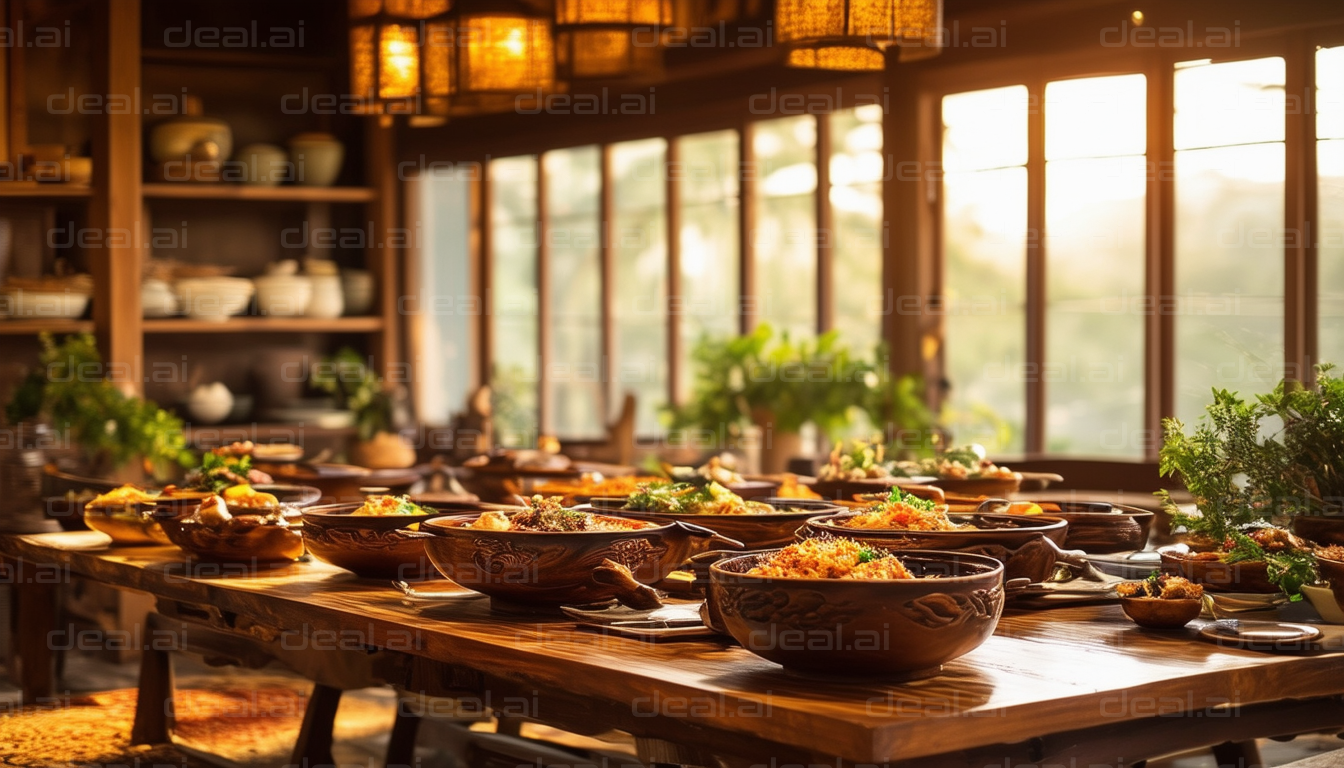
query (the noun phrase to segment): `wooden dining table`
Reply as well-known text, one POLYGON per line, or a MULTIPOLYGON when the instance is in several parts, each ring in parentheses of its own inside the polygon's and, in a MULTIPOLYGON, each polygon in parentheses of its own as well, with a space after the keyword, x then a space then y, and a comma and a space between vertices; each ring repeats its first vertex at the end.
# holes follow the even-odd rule
MULTIPOLYGON (((53 695, 50 633, 58 629, 56 592, 76 575, 155 596, 158 612, 143 638, 142 688, 163 696, 171 677, 161 657, 189 646, 197 635, 233 648, 233 658, 276 659, 317 682, 319 691, 388 684, 404 692, 469 700, 497 715, 591 734, 617 729, 632 734, 648 762, 763 767, 903 764, 908 766, 1127 765, 1193 747, 1344 728, 1344 636, 1329 633, 1323 645, 1291 653, 1253 651, 1200 640, 1195 628, 1158 632, 1135 627, 1114 604, 1006 612, 991 640, 929 678, 900 683, 876 678, 832 679, 790 673, 724 638, 649 642, 582 629, 562 617, 496 612, 487 599, 410 600, 386 582, 366 580, 317 561, 263 569, 188 561, 174 546, 90 549, 91 535, 78 532, 0 537, 6 580, 15 587, 19 618, 16 641, 27 702, 53 695), (183 642, 159 648, 157 631, 183 642)), ((142 739, 165 738, 170 724, 150 712, 136 718, 142 739)))

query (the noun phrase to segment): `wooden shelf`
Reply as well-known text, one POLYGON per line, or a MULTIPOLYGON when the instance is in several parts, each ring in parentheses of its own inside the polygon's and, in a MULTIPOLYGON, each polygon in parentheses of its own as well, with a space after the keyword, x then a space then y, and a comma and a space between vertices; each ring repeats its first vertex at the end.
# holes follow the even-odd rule
POLYGON ((376 191, 367 187, 350 187, 256 186, 221 183, 147 183, 143 185, 143 196, 147 199, 178 199, 348 203, 366 203, 377 199, 376 191))
POLYGON ((265 317, 239 316, 220 322, 188 318, 156 318, 143 320, 143 332, 147 334, 268 332, 277 333, 377 333, 383 330, 384 325, 381 317, 372 316, 345 317, 330 319, 306 317, 265 317))
POLYGON ((93 332, 95 328, 93 321, 87 320, 47 319, 19 319, 17 320, 0 320, 0 336, 34 335, 44 332, 59 334, 93 332))
POLYGON ((141 48, 141 63, 173 66, 184 65, 190 66, 301 70, 334 70, 340 65, 336 57, 286 54, 263 53, 255 50, 184 48, 141 48))
POLYGON ((38 198, 49 199, 54 198, 77 199, 88 198, 92 196, 92 187, 88 185, 57 183, 40 183, 33 181, 9 181, 0 183, 0 198, 38 198))

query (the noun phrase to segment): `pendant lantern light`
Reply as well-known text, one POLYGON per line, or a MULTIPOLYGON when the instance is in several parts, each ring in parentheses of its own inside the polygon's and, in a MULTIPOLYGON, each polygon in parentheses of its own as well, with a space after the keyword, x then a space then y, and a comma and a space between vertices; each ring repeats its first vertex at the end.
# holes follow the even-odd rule
POLYGON ((454 44, 451 77, 452 113, 464 113, 508 111, 517 107, 531 108, 537 100, 558 91, 550 15, 515 0, 458 0, 446 16, 449 38, 454 44))
POLYGON ((451 88, 452 47, 445 16, 451 0, 350 0, 351 89, 359 103, 360 111, 370 114, 447 114, 451 88))
POLYGON ((673 0, 556 0, 555 18, 557 75, 565 81, 604 81, 658 76, 662 67, 662 50, 658 43, 664 28, 673 24, 673 0))
POLYGON ((936 55, 940 49, 940 31, 942 20, 942 0, 779 0, 776 7, 776 39, 790 49, 788 60, 789 66, 809 68, 876 71, 884 68, 887 50, 898 49, 891 54, 901 61, 909 61, 936 55))

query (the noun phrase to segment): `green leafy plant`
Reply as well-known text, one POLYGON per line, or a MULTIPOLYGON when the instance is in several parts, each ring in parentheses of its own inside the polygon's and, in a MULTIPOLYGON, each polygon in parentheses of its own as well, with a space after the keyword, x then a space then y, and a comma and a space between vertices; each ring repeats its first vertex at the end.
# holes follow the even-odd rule
POLYGON ((193 454, 187 450, 182 421, 149 401, 126 394, 113 383, 104 379, 102 362, 93 335, 85 334, 67 336, 58 344, 49 333, 40 335, 39 367, 28 374, 7 405, 4 413, 11 424, 29 419, 44 418, 83 450, 90 469, 99 474, 122 467, 133 459, 143 459, 149 470, 158 477, 166 477, 177 467, 191 467, 195 462, 193 454))
POLYGON ((370 370, 360 355, 351 348, 342 348, 321 366, 315 367, 309 381, 315 389, 334 396, 339 406, 355 413, 357 434, 360 440, 370 440, 378 433, 392 430, 393 425, 393 399, 386 390, 382 379, 370 370))
POLYGON ((855 356, 834 331, 809 339, 795 340, 786 333, 777 334, 771 326, 762 323, 752 334, 720 339, 702 337, 691 354, 695 375, 691 398, 684 406, 668 409, 672 429, 700 429, 715 433, 723 432, 730 440, 741 435, 744 427, 756 421, 769 420, 777 432, 798 432, 805 423, 812 423, 827 436, 837 438, 850 426, 857 411, 878 400, 870 393, 879 381, 874 364, 855 356))
POLYGON ((1262 412, 1281 420, 1282 426, 1271 446, 1266 446, 1267 457, 1282 477, 1273 490, 1279 495, 1280 507, 1288 514, 1319 514, 1339 511, 1344 505, 1344 378, 1331 376, 1334 366, 1322 365, 1317 368, 1316 386, 1309 388, 1296 381, 1283 381, 1272 393, 1259 397, 1262 412))

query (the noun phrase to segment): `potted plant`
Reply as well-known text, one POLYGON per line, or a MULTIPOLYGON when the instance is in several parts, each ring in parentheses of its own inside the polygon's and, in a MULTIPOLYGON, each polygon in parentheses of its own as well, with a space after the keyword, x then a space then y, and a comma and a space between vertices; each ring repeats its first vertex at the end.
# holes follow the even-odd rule
POLYGON ((148 477, 162 481, 195 464, 194 455, 187 450, 182 421, 149 401, 128 395, 102 375, 103 365, 92 334, 70 335, 58 344, 50 334, 41 334, 40 367, 27 375, 6 405, 5 416, 11 425, 42 420, 81 454, 84 473, 138 483, 148 477))
POLYGON ((1272 436, 1264 437, 1264 419, 1275 412, 1272 395, 1247 403, 1231 391, 1214 390, 1214 399, 1198 427, 1188 436, 1180 420, 1164 419, 1164 443, 1160 453, 1160 471, 1163 476, 1178 475, 1192 495, 1199 514, 1189 514, 1176 507, 1167 491, 1158 492, 1175 525, 1186 528, 1190 552, 1163 551, 1163 568, 1222 591, 1283 591, 1295 600, 1301 599, 1300 586, 1316 580, 1316 564, 1310 545, 1288 532, 1281 524, 1298 509, 1299 501, 1294 492, 1293 478, 1300 474, 1292 454, 1272 436))
POLYGON ((1308 387, 1297 381, 1283 381, 1271 394, 1259 397, 1262 412, 1283 423, 1273 442, 1277 450, 1262 458, 1281 474, 1282 510, 1292 517, 1291 525, 1295 533, 1321 544, 1344 544, 1344 378, 1330 376, 1334 366, 1322 365, 1317 367, 1317 377, 1314 386, 1308 387))
POLYGON ((358 465, 374 469, 403 468, 413 466, 416 460, 415 451, 394 428, 394 403, 392 395, 381 378, 370 370, 361 356, 352 349, 344 348, 314 371, 309 380, 313 387, 336 398, 340 406, 354 412, 358 440, 349 448, 350 460, 358 465))
POLYGON ((671 427, 678 430, 698 430, 713 437, 719 447, 743 447, 750 427, 759 428, 762 472, 775 473, 785 471, 788 460, 799 453, 802 425, 812 423, 827 437, 836 437, 851 424, 854 409, 861 408, 874 381, 873 364, 855 358, 833 330, 814 339, 794 340, 786 333, 776 335, 772 327, 763 323, 750 335, 721 339, 702 338, 693 352, 695 381, 690 402, 671 410, 671 427))

